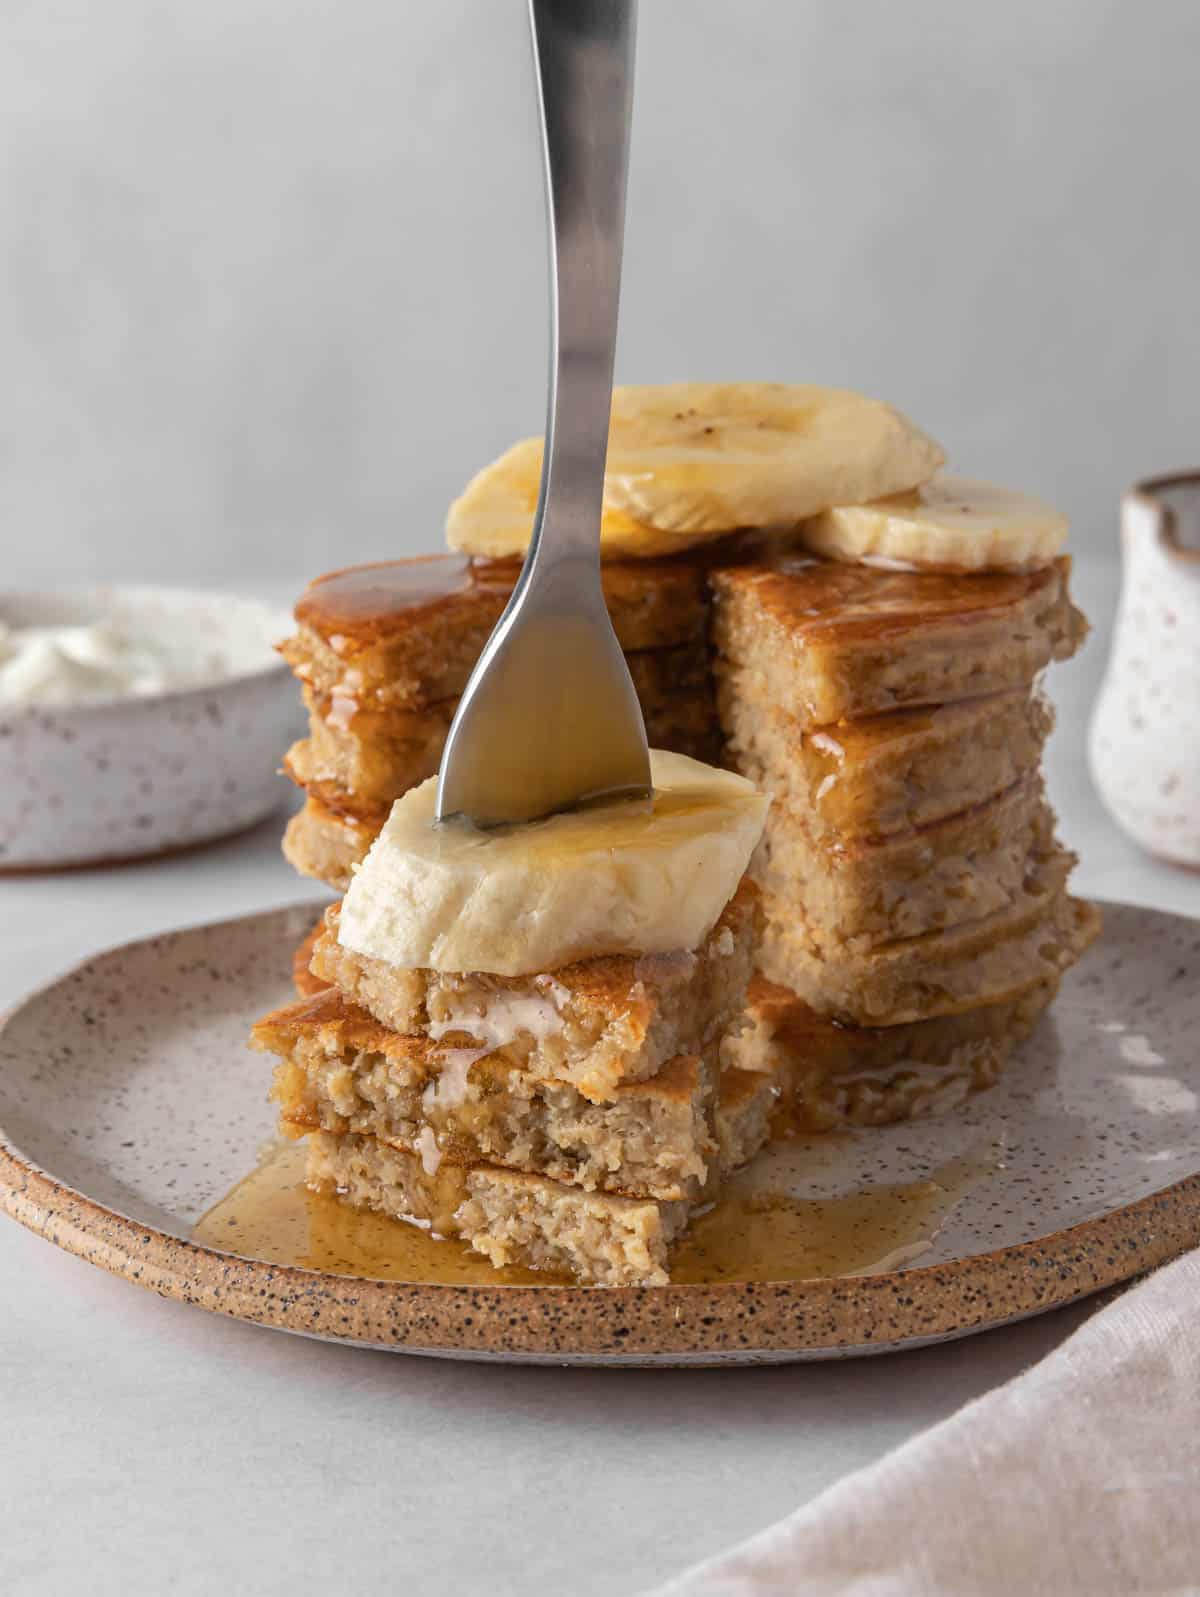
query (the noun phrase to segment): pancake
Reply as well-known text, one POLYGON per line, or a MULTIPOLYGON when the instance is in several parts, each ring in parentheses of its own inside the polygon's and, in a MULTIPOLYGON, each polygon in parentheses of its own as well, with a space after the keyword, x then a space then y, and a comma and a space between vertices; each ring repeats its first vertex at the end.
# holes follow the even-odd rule
MULTIPOLYGON (((313 1131, 308 1136, 307 1179, 315 1189, 338 1194, 351 1205, 427 1226, 440 1236, 461 1238, 499 1267, 512 1264, 553 1272, 582 1284, 612 1287, 668 1284, 670 1246, 684 1231, 695 1206, 682 1199, 672 1201, 584 1189, 536 1175, 487 1164, 464 1165, 433 1161, 365 1134, 313 1131)), ((766 1135, 770 1111, 780 1089, 772 1074, 725 1070, 721 1075, 717 1121, 720 1152, 716 1175, 719 1180, 757 1153, 766 1135)), ((710 1185, 700 1202, 710 1202, 716 1189, 710 1185)))
POLYGON ((817 1014, 791 991, 758 976, 751 982, 747 1003, 748 1025, 726 1040, 721 1054, 727 1065, 751 1074, 766 1071, 780 1083, 779 1101, 773 1112, 773 1134, 814 1133, 894 1123, 941 1111, 994 1084, 1016 1046, 1028 1036, 1058 991, 1058 977, 1041 980, 1004 1002, 905 1024, 876 1028, 845 1025, 817 1014))
POLYGON ((711 1128, 714 1068, 697 1056, 672 1059, 647 1081, 619 1086, 610 1101, 595 1105, 570 1086, 513 1069, 501 1056, 391 1032, 331 989, 266 1015, 251 1031, 254 1046, 279 1056, 272 1094, 287 1124, 341 1134, 350 1131, 457 1164, 491 1162, 582 1187, 672 1199, 696 1199, 705 1187, 716 1150, 711 1128))
POLYGON ((751 871, 773 905, 788 904, 790 930, 830 958, 842 951, 859 953, 884 944, 958 926, 1007 908, 1021 892, 1032 856, 1044 854, 1053 844, 1054 817, 1046 802, 1040 776, 1027 776, 995 799, 931 824, 873 840, 814 841, 800 815, 772 807, 751 871))
POLYGON ((354 866, 364 858, 382 822, 364 819, 333 807, 310 795, 303 808, 291 818, 284 832, 282 850, 286 859, 300 874, 320 881, 337 891, 344 891, 348 886, 354 866))
MULTIPOLYGON (((509 599, 519 568, 512 562, 479 563, 456 555, 438 555, 338 570, 312 582, 296 604, 297 633, 280 647, 297 676, 322 697, 336 699, 349 708, 417 708, 461 694, 477 658, 509 599)), ((620 646, 629 651, 669 649, 703 643, 708 602, 704 566, 685 561, 641 561, 605 565, 601 578, 620 646)))
POLYGON ((536 1176, 488 1165, 463 1166, 444 1163, 432 1171, 419 1154, 391 1146, 372 1137, 316 1131, 308 1137, 307 1182, 314 1190, 337 1194, 350 1205, 421 1225, 441 1237, 462 1239, 498 1268, 514 1264, 564 1277, 581 1284, 610 1287, 668 1284, 668 1249, 689 1223, 690 1204, 586 1191, 536 1176))
POLYGON ((766 563, 714 570, 713 638, 719 657, 717 668, 739 699, 782 704, 804 726, 821 726, 912 706, 937 705, 1027 685, 1048 662, 1073 655, 1086 633, 1086 623, 1066 594, 1070 563, 1066 558, 1037 571, 956 576, 938 573, 895 572, 784 555, 766 563))
POLYGON ((509 1065, 548 1080, 567 1082, 592 1101, 606 1101, 623 1082, 648 1080, 676 1056, 706 1053, 740 1016, 753 963, 758 917, 758 893, 744 881, 703 944, 696 952, 588 959, 550 973, 508 978, 482 973, 457 974, 399 968, 343 948, 337 941, 337 907, 327 912, 325 929, 315 946, 311 969, 384 1026, 401 1034, 423 1034, 464 1047, 486 1047, 509 1065))
POLYGON ((1099 931, 1099 913, 1091 906, 1068 897, 1064 883, 1075 858, 1061 849, 1038 861, 1012 905, 992 915, 943 931, 885 945, 860 954, 843 952, 825 959, 813 948, 785 906, 766 901, 767 917, 760 959, 762 974, 792 991, 817 1012, 855 1026, 892 1026, 1008 1001, 1040 981, 1054 981, 1077 960, 1099 931))
POLYGON ((372 809, 385 807, 438 770, 445 741, 459 701, 454 697, 415 709, 397 709, 340 715, 335 707, 344 701, 321 697, 305 689, 310 724, 308 737, 291 746, 285 761, 287 772, 301 787, 322 782, 372 809))
POLYGON ((1024 687, 953 704, 905 710, 819 728, 808 727, 773 695, 767 701, 741 697, 727 677, 718 679, 719 712, 728 739, 730 761, 744 775, 775 795, 777 808, 799 813, 812 837, 831 842, 877 838, 936 823, 998 796, 1038 769, 1045 741, 1053 725, 1053 710, 1040 692, 1024 687))

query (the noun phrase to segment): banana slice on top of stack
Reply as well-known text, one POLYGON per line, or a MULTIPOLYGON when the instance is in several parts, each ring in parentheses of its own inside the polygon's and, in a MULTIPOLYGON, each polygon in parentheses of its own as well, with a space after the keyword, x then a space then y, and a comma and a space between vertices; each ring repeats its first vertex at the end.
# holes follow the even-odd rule
MULTIPOLYGON (((485 559, 504 559, 525 554, 531 536, 540 487, 543 456, 543 439, 527 438, 512 446, 507 452, 478 473, 449 508, 445 535, 449 548, 485 559)), ((695 541, 642 526, 608 503, 607 484, 601 522, 601 551, 604 559, 649 558, 682 551, 695 541)))
MULTIPOLYGON (((601 525, 601 557, 618 561, 673 555, 743 530, 784 533, 816 555, 849 562, 941 571, 1025 570, 1048 564, 1058 554, 1067 534, 1066 517, 1031 497, 982 482, 939 474, 945 458, 939 446, 892 406, 851 392, 814 386, 767 383, 679 384, 614 389, 601 525)), ((449 510, 446 531, 450 548, 490 560, 523 555, 531 536, 542 471, 543 440, 522 440, 476 476, 449 510)))
MULTIPOLYGON (((863 503, 905 491, 926 482, 944 461, 940 448, 894 408, 854 393, 814 386, 763 383, 679 384, 614 389, 601 529, 602 552, 606 558, 649 558, 675 553, 745 528, 789 528, 831 506, 863 503)), ((542 439, 526 439, 478 474, 450 508, 446 531, 450 548, 498 559, 524 553, 531 534, 542 468, 542 439)))
POLYGON ((908 492, 867 504, 831 508, 805 522, 800 534, 803 545, 815 553, 843 561, 896 567, 970 572, 986 570, 1025 570, 1048 564, 1060 552, 1068 532, 1067 517, 1032 497, 991 484, 944 474, 908 492))

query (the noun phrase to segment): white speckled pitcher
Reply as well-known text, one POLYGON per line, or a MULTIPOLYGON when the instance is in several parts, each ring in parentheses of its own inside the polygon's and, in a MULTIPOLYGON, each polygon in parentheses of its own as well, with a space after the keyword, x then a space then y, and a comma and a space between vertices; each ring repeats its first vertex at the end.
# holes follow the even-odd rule
POLYGON ((1178 863, 1200 867, 1200 471, 1144 481, 1126 493, 1122 506, 1123 585, 1110 661, 1091 724, 1090 759, 1094 781, 1112 816, 1132 838, 1152 853, 1178 863))

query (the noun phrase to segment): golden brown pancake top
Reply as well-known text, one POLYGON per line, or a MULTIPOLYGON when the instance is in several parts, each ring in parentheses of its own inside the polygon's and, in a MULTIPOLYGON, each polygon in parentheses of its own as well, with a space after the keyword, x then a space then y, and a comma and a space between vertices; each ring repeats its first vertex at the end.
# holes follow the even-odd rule
MULTIPOLYGON (((318 577, 306 588, 295 608, 295 621, 321 636, 339 653, 346 654, 403 637, 408 632, 427 625, 432 615, 449 624, 485 616, 498 617, 520 573, 519 561, 477 561, 458 554, 440 554, 346 568, 318 577)), ((624 640, 626 648, 671 647, 702 635, 706 596, 706 568, 700 562, 684 559, 606 563, 601 570, 604 590, 620 632, 627 613, 649 608, 648 622, 660 621, 656 636, 630 636, 624 640)))
POLYGON ((779 556, 768 564, 727 568, 713 574, 716 588, 730 593, 751 590, 764 613, 798 639, 827 642, 833 639, 863 641, 913 631, 932 624, 971 623, 1043 598, 1051 602, 1061 594, 1071 565, 1065 556, 1049 566, 1029 572, 993 572, 966 574, 882 570, 862 565, 821 561, 794 554, 779 556))
POLYGON ((343 647, 363 647, 422 623, 433 609, 501 609, 514 584, 517 567, 509 563, 477 564, 458 554, 443 554, 343 568, 316 578, 307 588, 294 608, 297 622, 314 630, 341 651, 343 647))

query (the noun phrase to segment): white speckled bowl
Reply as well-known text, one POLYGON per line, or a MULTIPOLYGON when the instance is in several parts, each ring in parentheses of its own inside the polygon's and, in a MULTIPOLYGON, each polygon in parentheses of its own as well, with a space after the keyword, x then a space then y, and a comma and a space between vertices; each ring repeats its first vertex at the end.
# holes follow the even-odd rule
POLYGON ((59 707, 0 707, 0 870, 46 868, 125 860, 211 840, 253 825, 282 802, 285 790, 278 775, 279 759, 301 722, 299 700, 287 667, 273 655, 271 646, 290 631, 288 614, 258 601, 227 594, 133 587, 113 587, 57 593, 0 592, 0 619, 15 625, 73 624, 108 617, 133 622, 153 639, 185 632, 202 644, 261 659, 261 664, 210 685, 143 698, 59 707))

